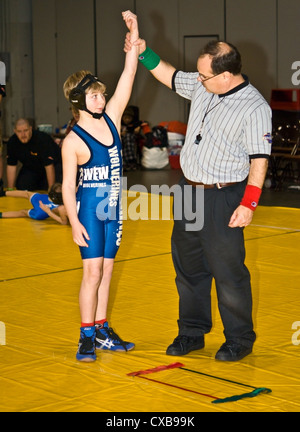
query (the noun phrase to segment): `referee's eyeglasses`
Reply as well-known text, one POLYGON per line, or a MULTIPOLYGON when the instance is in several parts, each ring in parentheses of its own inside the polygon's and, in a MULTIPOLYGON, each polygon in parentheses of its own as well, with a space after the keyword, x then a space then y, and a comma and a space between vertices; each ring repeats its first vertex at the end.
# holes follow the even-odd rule
POLYGON ((199 73, 199 80, 200 78, 201 82, 204 82, 213 78, 222 74, 224 72, 222 72, 217 74, 210 76, 212 77, 207 77, 204 75, 199 73))

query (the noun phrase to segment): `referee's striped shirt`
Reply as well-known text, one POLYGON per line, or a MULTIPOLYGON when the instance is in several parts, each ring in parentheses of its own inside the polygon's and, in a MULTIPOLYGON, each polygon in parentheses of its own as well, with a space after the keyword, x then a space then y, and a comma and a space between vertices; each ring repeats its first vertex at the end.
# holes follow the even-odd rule
POLYGON ((173 78, 173 88, 179 95, 191 100, 191 106, 185 142, 180 155, 180 163, 184 176, 191 181, 212 184, 219 182, 238 182, 243 180, 249 175, 250 157, 268 157, 271 152, 271 108, 257 89, 250 84, 247 79, 240 85, 227 93, 220 95, 209 93, 197 79, 199 73, 188 73, 180 71, 176 71, 173 78), (196 137, 200 132, 202 120, 207 110, 201 133, 202 138, 199 144, 195 143, 196 137))

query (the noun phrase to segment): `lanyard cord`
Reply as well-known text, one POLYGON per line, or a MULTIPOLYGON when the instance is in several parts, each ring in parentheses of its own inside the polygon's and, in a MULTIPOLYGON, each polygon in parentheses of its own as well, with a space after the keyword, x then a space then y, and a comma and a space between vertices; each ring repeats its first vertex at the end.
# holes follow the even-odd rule
POLYGON ((202 120, 200 128, 199 133, 196 137, 196 139, 194 143, 198 145, 202 139, 202 131, 205 119, 208 114, 220 104, 223 102, 224 98, 224 97, 215 105, 210 109, 209 108, 211 104, 212 100, 214 96, 213 94, 209 102, 202 120))

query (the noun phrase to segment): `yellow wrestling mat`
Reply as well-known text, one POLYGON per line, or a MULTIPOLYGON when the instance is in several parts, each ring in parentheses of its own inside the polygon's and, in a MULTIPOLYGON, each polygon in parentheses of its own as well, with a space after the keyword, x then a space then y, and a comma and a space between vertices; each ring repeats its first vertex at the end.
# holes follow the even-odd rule
MULTIPOLYGON (((50 220, 44 222, 27 219, 0 219, 1 252, 0 269, 0 412, 74 412, 139 413, 256 412, 300 412, 300 300, 299 291, 300 269, 300 210, 276 207, 259 207, 254 216, 253 224, 245 229, 247 264, 252 275, 255 327, 257 338, 253 353, 240 362, 228 363, 214 361, 214 355, 224 341, 222 324, 218 313, 214 289, 212 295, 214 326, 212 332, 206 336, 206 347, 182 357, 166 356, 165 350, 177 334, 178 299, 170 250, 172 220, 124 220, 123 240, 116 260, 112 282, 108 318, 111 325, 125 340, 136 342, 135 349, 127 353, 97 352, 97 361, 93 363, 80 363, 75 360, 80 326, 78 295, 82 272, 79 251, 72 239, 70 226, 61 226, 50 220), (223 403, 211 403, 219 399, 251 392, 260 387, 270 389, 271 393, 261 393, 254 397, 223 403), (129 377, 128 373, 155 369, 148 373, 129 377), (177 367, 163 368, 177 362, 177 367)), ((0 211, 29 208, 26 199, 0 198, 0 211)), ((128 198, 126 206, 132 205, 133 199, 128 198)), ((143 200, 151 199, 145 194, 143 200)))

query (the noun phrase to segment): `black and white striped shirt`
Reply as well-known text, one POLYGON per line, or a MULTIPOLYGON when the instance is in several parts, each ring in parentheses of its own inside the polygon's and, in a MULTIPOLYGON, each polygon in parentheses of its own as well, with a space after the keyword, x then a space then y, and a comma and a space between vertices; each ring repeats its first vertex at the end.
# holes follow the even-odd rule
POLYGON ((206 91, 202 83, 197 80, 198 73, 188 73, 180 71, 176 71, 173 78, 173 89, 180 95, 191 101, 190 112, 185 142, 180 155, 180 163, 185 177, 194 182, 202 182, 206 184, 211 184, 219 182, 238 182, 243 180, 249 175, 250 157, 268 157, 271 152, 271 109, 261 94, 247 80, 236 88, 222 95, 213 94, 206 91), (197 144, 195 143, 196 137, 201 130, 202 140, 197 144), (201 124, 206 112, 207 113, 201 129, 201 124))

